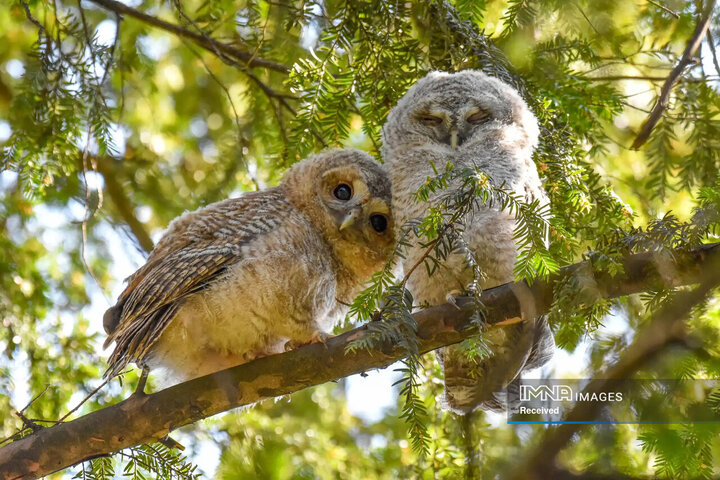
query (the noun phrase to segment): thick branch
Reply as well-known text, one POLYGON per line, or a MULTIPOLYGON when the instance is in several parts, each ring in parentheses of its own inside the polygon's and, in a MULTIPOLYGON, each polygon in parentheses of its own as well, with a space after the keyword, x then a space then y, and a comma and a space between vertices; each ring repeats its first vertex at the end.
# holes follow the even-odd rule
MULTIPOLYGON (((179 427, 236 407, 289 393, 371 369, 386 367, 405 356, 405 352, 397 346, 387 343, 375 349, 346 353, 346 349, 353 340, 370 333, 364 326, 330 339, 326 345, 313 344, 282 354, 267 357, 220 372, 193 380, 150 395, 134 395, 122 402, 71 421, 40 430, 0 449, 0 477, 5 479, 36 478, 91 458, 142 443, 158 440, 179 427)), ((625 273, 614 278, 604 273, 593 272, 589 264, 581 263, 570 267, 565 271, 594 280, 599 294, 608 299, 661 287, 697 283, 710 263, 720 258, 720 244, 713 244, 688 253, 676 252, 672 259, 650 253, 631 255, 624 260, 625 273)), ((458 300, 460 310, 451 305, 436 306, 416 313, 420 352, 427 352, 446 345, 456 343, 476 333, 471 322, 474 302, 468 298, 458 300)), ((530 289, 524 284, 507 284, 485 291, 481 299, 487 308, 486 320, 491 324, 510 323, 522 315, 521 311, 547 311, 552 301, 551 283, 536 281, 530 289), (518 298, 535 303, 522 309, 518 298)))
POLYGON ((675 67, 671 72, 661 90, 660 95, 648 118, 641 128, 631 147, 633 149, 637 150, 647 141, 653 129, 656 125, 661 117, 667 105, 672 88, 687 66, 693 63, 693 58, 701 44, 709 27, 712 18, 712 14, 715 4, 715 0, 706 0, 706 5, 704 10, 701 15, 695 30, 686 47, 681 58, 675 67))
POLYGON ((190 31, 180 26, 165 21, 139 11, 115 0, 89 0, 92 2, 114 12, 132 17, 152 26, 159 28, 183 38, 191 40, 203 48, 213 53, 219 51, 236 59, 243 62, 250 67, 262 67, 286 74, 290 72, 290 67, 276 62, 260 58, 248 52, 243 51, 231 45, 217 41, 207 36, 190 31))

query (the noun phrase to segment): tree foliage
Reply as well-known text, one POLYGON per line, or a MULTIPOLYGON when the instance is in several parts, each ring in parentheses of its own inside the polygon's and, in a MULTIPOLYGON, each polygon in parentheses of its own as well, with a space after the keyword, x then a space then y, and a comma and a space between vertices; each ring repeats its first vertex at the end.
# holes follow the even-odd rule
MULTIPOLYGON (((84 397, 91 397, 70 416, 102 408, 128 395, 136 372, 97 390, 103 368, 101 313, 169 221, 183 211, 276 183, 288 166, 310 153, 332 146, 354 146, 379 156, 381 128, 390 109, 413 83, 431 70, 480 69, 517 87, 541 122, 541 143, 534 157, 551 202, 548 213, 515 198, 478 171, 457 171, 443 164, 417 196, 446 192, 426 217, 404 227, 394 261, 409 242, 421 242, 429 249, 422 268, 432 269, 462 243, 462 214, 473 205, 499 205, 519 215, 517 278, 546 278, 560 267, 585 259, 612 276, 625 254, 651 250, 661 258, 672 250, 688 250, 717 239, 720 207, 720 94, 720 67, 716 52, 720 24, 714 18, 699 50, 681 74, 646 145, 637 152, 629 148, 656 101, 671 69, 679 62, 709 2, 673 0, 639 2, 531 0, 480 1, 290 0, 135 1, 122 4, 109 0, 13 0, 0 14, 0 154, 0 414, 3 436, 13 439, 64 418, 84 397)), ((351 348, 365 348, 389 338, 409 352, 399 379, 399 403, 379 421, 367 423, 347 411, 342 384, 322 386, 280 402, 226 415, 183 432, 183 443, 190 443, 189 462, 197 459, 202 445, 213 444, 222 452, 216 476, 272 478, 455 478, 474 464, 483 478, 499 476, 543 436, 543 428, 514 429, 480 413, 468 424, 440 410, 441 376, 433 357, 417 354, 412 298, 391 262, 353 303, 349 322, 369 322, 372 335, 351 348)), ((587 428, 557 457, 567 470, 671 478, 712 478, 720 474, 718 425, 624 426, 587 428)), ((567 351, 589 350, 588 378, 619 357, 636 334, 676 293, 664 287, 616 301, 608 301, 579 274, 560 278, 550 317, 558 345, 567 351), (600 328, 618 316, 627 324, 621 334, 600 328)), ((695 306, 687 328, 705 341, 699 348, 668 350, 654 366, 636 376, 719 378, 718 296, 695 306)), ((185 478, 198 474, 176 450, 146 444, 75 468, 79 478, 110 478, 115 474, 185 478)), ((465 342, 469 355, 479 358, 492 352, 481 334, 465 342)), ((482 305, 478 305, 476 323, 482 324, 482 305)))

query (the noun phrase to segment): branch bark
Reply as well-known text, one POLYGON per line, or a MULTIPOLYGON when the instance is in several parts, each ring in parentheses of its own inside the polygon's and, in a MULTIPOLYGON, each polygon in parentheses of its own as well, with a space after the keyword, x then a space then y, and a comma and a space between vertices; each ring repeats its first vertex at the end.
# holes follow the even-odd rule
MULTIPOLYGON (((366 325, 330 339, 326 345, 314 344, 286 353, 263 358, 175 386, 150 395, 136 394, 117 404, 91 413, 71 421, 40 430, 0 449, 0 479, 30 479, 49 474, 88 459, 142 443, 155 441, 182 426, 230 409, 278 396, 375 368, 385 368, 406 355, 398 346, 386 343, 373 350, 360 350, 346 353, 347 348, 353 340, 369 334, 366 325)), ((611 298, 663 287, 693 284, 704 278, 711 263, 720 261, 720 244, 712 244, 687 252, 675 252, 672 257, 650 253, 635 254, 623 259, 624 273, 613 278, 602 272, 596 272, 585 262, 568 267, 561 273, 587 276, 594 281, 600 295, 611 298)), ((548 282, 535 281, 530 288, 525 283, 510 283, 484 291, 482 300, 486 307, 486 321, 491 324, 513 323, 525 311, 546 312, 551 305, 553 294, 553 279, 548 282), (522 306, 519 298, 536 304, 522 306)), ((470 321, 474 303, 470 298, 458 299, 458 308, 452 305, 442 305, 417 312, 419 347, 422 353, 459 342, 477 332, 470 321)))
POLYGON ((648 118, 641 128, 630 149, 636 150, 646 143, 652 131, 660 119, 667 105, 672 88, 687 66, 693 63, 693 58, 700 46, 705 35, 708 30, 712 18, 712 14, 715 4, 715 0, 706 0, 706 5, 698 21, 696 28, 685 49, 681 58, 666 80, 663 86, 659 97, 648 118))
POLYGON ((213 53, 219 51, 236 59, 243 62, 249 67, 262 67, 285 74, 290 73, 290 67, 276 62, 260 58, 248 52, 246 52, 226 43, 220 42, 204 35, 190 31, 180 26, 165 21, 139 11, 115 0, 89 0, 93 3, 119 14, 130 16, 147 24, 174 34, 180 37, 191 40, 203 48, 213 53))

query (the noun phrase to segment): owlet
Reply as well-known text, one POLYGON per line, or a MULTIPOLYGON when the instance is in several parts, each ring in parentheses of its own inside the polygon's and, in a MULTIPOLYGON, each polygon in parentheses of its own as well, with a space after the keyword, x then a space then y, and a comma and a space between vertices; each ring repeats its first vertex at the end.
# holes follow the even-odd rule
MULTIPOLYGON (((383 129, 383 157, 390 174, 393 188, 393 212, 396 224, 401 225, 410 220, 425 217, 429 207, 443 192, 439 192, 428 200, 429 204, 417 201, 416 193, 429 177, 434 177, 433 164, 441 171, 449 160, 457 168, 477 166, 490 177, 491 184, 513 192, 529 201, 539 199, 541 204, 548 203, 531 156, 539 138, 537 121, 517 92, 505 83, 477 71, 468 70, 456 73, 432 72, 412 86, 392 110, 383 129)), ((439 349, 438 357, 445 370, 445 406, 461 414, 480 406, 484 409, 502 410, 502 405, 497 394, 523 370, 541 366, 551 357, 554 341, 544 317, 510 326, 489 329, 488 334, 494 355, 479 362, 471 361, 459 345, 439 349)), ((463 238, 485 275, 480 287, 487 288, 512 281, 514 265, 518 251, 512 235, 517 221, 508 211, 490 207, 473 209, 465 218, 463 238)), ((449 293, 464 291, 473 279, 473 273, 466 260, 466 254, 458 249, 430 276, 425 269, 416 269, 407 284, 418 303, 433 305, 445 303, 449 293)), ((403 262, 406 269, 418 262, 426 248, 413 244, 403 262)), ((460 185, 449 185, 450 190, 460 185)))
POLYGON ((186 380, 250 361, 257 357, 284 351, 286 344, 295 345, 320 340, 345 315, 346 308, 374 272, 382 268, 392 251, 393 235, 390 182, 380 165, 365 153, 354 150, 330 150, 293 165, 279 186, 222 201, 185 214, 174 220, 143 266, 131 276, 116 305, 105 313, 104 326, 109 335, 104 346, 116 343, 106 376, 116 375, 131 361, 148 368, 164 367, 172 379, 186 380))

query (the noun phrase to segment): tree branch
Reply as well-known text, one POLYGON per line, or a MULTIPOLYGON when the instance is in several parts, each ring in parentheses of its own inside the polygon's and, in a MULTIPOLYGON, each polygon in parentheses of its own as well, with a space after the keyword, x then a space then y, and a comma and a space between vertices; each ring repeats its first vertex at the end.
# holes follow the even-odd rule
MULTIPOLYGON (((657 82, 662 82, 667 80, 666 77, 658 76, 627 75, 606 75, 604 76, 582 76, 583 79, 590 81, 605 81, 628 80, 646 81, 657 82)), ((702 83, 707 81, 707 78, 684 78, 683 81, 690 83, 702 83)))
MULTIPOLYGON (((237 67, 260 88, 270 101, 276 100, 279 106, 290 112, 293 116, 297 113, 287 100, 296 98, 294 96, 276 92, 267 83, 263 82, 260 78, 243 67, 240 62, 249 67, 262 67, 282 73, 287 74, 292 70, 289 66, 257 57, 255 52, 251 54, 226 43, 220 42, 210 37, 206 34, 193 32, 176 24, 170 23, 139 11, 115 0, 88 0, 94 3, 119 14, 124 14, 137 19, 145 23, 176 35, 182 38, 191 40, 204 49, 214 54, 226 64, 237 67)), ((313 127, 309 132, 325 146, 329 146, 313 127)))
POLYGON ((671 15, 677 19, 679 19, 680 15, 676 12, 657 2, 653 0, 647 0, 648 2, 663 10, 671 15))
POLYGON ((630 149, 636 150, 646 143, 653 129, 660 119, 667 105, 672 88, 687 66, 693 63, 693 59, 709 27, 712 18, 712 14, 715 4, 715 0, 706 0, 705 8, 701 15, 695 30, 686 47, 679 61, 668 77, 663 86, 659 97, 648 118, 641 128, 630 149))
POLYGON ((205 35, 190 31, 180 26, 165 21, 139 11, 115 0, 90 0, 91 2, 117 13, 129 16, 139 20, 147 24, 161 29, 183 38, 190 39, 203 48, 213 53, 219 51, 236 59, 243 62, 249 67, 262 67, 282 73, 286 74, 290 72, 290 67, 276 62, 259 58, 250 53, 241 50, 233 46, 213 39, 205 35))
MULTIPOLYGON (((293 392, 371 369, 384 368, 405 356, 406 352, 396 345, 386 343, 375 349, 345 352, 352 341, 369 334, 366 325, 330 339, 326 345, 312 344, 287 353, 269 356, 213 374, 195 379, 149 395, 137 394, 117 404, 94 412, 69 422, 42 429, 0 449, 0 479, 28 479, 46 475, 82 461, 142 443, 158 440, 177 428, 230 409, 293 392)), ((623 260, 624 273, 611 278, 607 273, 593 271, 587 261, 568 267, 561 273, 587 276, 594 281, 599 293, 608 299, 652 289, 697 283, 706 274, 711 261, 717 262, 720 255, 720 244, 712 244, 687 252, 674 251, 673 259, 649 253, 631 255, 623 260)), ((447 304, 423 310, 415 314, 418 325, 419 350, 424 353, 446 345, 457 343, 477 332, 472 322, 474 303, 473 298, 459 298, 458 307, 447 304)), ((486 307, 486 321, 491 324, 508 323, 522 316, 523 311, 546 312, 552 303, 552 282, 535 281, 530 288, 525 283, 511 283, 483 291, 482 301, 486 307), (522 308, 519 298, 536 303, 522 308)))

